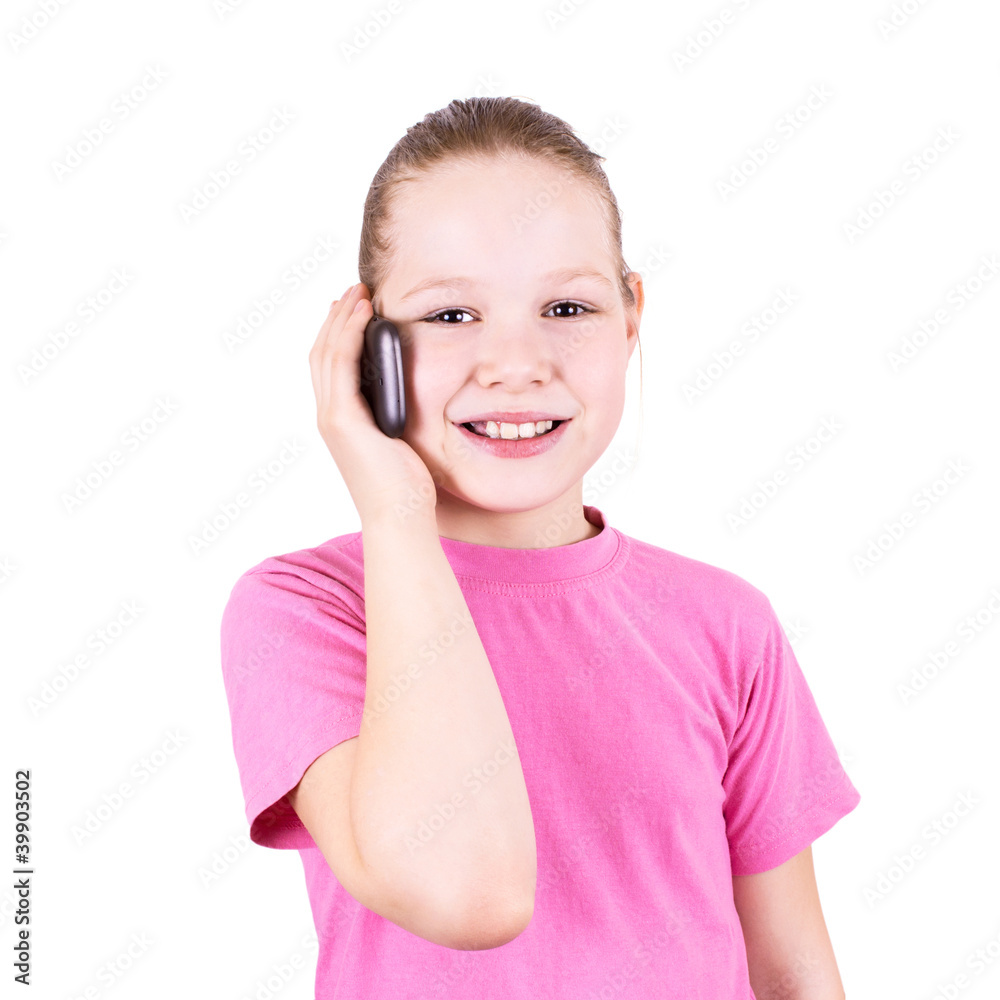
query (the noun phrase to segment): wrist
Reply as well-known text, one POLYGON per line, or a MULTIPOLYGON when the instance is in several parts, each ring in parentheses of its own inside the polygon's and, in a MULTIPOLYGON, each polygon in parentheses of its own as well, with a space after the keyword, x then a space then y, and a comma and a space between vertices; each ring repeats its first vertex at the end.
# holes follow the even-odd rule
POLYGON ((430 504, 422 505, 416 508, 401 504, 391 508, 383 508, 367 513, 362 519, 362 536, 407 535, 431 534, 436 540, 439 536, 437 521, 434 506, 430 504))

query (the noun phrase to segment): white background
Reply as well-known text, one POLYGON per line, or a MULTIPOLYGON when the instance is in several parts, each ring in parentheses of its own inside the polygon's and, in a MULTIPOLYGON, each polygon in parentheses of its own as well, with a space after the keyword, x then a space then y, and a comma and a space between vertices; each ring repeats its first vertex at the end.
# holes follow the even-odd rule
MULTIPOLYGON (((600 153, 624 214, 625 261, 645 275, 641 429, 638 352, 629 373, 629 404, 616 442, 584 481, 584 498, 627 534, 738 573, 771 597, 862 804, 813 845, 821 899, 848 996, 932 998, 964 972, 961 997, 997 997, 1000 959, 978 974, 966 962, 981 947, 1000 955, 996 709, 1000 611, 997 343, 998 228, 997 5, 981 0, 640 4, 587 2, 490 4, 403 0, 380 26, 372 14, 387 3, 91 3, 4 5, 1 28, 2 496, 0 609, 4 640, 4 868, 13 868, 13 769, 32 768, 33 982, 41 997, 312 997, 313 927, 298 855, 248 844, 219 659, 219 618, 235 579, 256 562, 361 528, 349 495, 317 431, 307 355, 331 301, 355 280, 361 210, 373 173, 408 126, 457 97, 503 94, 527 97, 571 123, 600 153), (303 449, 252 504, 197 553, 191 539, 291 440, 303 449), (84 501, 69 509, 65 498, 145 418, 151 433, 84 501), (223 339, 276 287, 286 300, 234 350, 223 339), (753 342, 740 331, 785 289, 795 302, 753 342), (191 219, 181 211, 234 158, 242 169, 191 219), (92 835, 73 833, 125 781, 133 792, 92 835), (92 638, 132 601, 142 610, 98 656, 92 638), (104 117, 113 127, 74 168, 57 170, 104 117), (731 516, 779 471, 785 480, 738 525, 731 516), (38 703, 77 655, 90 652, 89 666, 38 703), (294 292, 281 279, 294 266, 313 272, 294 292), (952 641, 955 652, 937 672, 926 659, 952 641), (898 687, 923 672, 924 689, 905 701, 898 687), (745 347, 726 369, 710 367, 736 341, 745 347), (279 109, 293 118, 279 133, 261 132, 279 109), (311 258, 321 238, 337 247, 317 268, 311 258), (939 308, 946 318, 933 338, 920 332, 939 308), (89 323, 82 313, 103 288, 105 304, 89 323), (132 88, 139 97, 126 118, 114 110, 132 88), (274 967, 301 965, 277 991, 274 967), (951 812, 963 793, 977 803, 966 817, 951 812), (721 187, 744 162, 743 183, 728 194, 721 187), (240 150, 258 134, 264 145, 251 162, 240 150), (890 357, 909 341, 911 358, 894 370, 890 357), (800 444, 810 460, 795 466, 787 456, 800 444), (708 389, 686 398, 701 369, 708 389), (776 123, 800 111, 789 136, 776 123), (761 165, 747 157, 775 140, 761 165)), ((0 888, 4 978, 10 979, 14 893, 0 888)))

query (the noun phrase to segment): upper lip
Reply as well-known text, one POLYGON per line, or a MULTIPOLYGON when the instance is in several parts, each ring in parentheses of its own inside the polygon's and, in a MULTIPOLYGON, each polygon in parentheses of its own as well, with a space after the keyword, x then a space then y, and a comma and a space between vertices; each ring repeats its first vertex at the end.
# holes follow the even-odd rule
POLYGON ((516 424, 546 420, 567 420, 571 418, 551 414, 540 411, 496 411, 472 416, 454 423, 469 423, 487 421, 503 422, 516 424))

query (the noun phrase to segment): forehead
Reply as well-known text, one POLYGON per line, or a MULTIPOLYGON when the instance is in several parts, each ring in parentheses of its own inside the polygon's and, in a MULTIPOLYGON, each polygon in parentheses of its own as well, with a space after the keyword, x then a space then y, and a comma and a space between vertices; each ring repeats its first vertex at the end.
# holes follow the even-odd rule
POLYGON ((548 271, 572 258, 607 258, 608 232, 605 205, 589 181, 555 164, 535 158, 524 160, 453 161, 440 164, 435 169, 396 187, 389 213, 394 279, 412 283, 432 271, 462 273, 484 269, 548 271))

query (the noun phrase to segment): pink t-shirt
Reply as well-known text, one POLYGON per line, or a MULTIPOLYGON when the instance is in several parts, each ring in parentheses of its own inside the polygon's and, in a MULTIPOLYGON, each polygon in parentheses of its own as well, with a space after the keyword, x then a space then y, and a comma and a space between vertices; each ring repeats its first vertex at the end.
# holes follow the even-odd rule
POLYGON ((516 1000, 536 997, 752 1000, 744 942, 733 900, 732 876, 771 870, 802 851, 857 805, 861 797, 844 771, 803 675, 767 596, 731 572, 629 537, 608 524, 601 510, 587 505, 585 514, 602 532, 578 543, 547 549, 507 549, 440 538, 497 679, 516 741, 536 829, 537 883, 533 918, 522 934, 500 948, 460 951, 426 941, 360 905, 342 888, 285 797, 318 755, 359 733, 367 678, 362 536, 359 531, 259 563, 238 578, 224 612, 221 634, 222 665, 251 840, 263 846, 299 850, 319 942, 315 995, 322 1000, 453 998, 516 1000))

